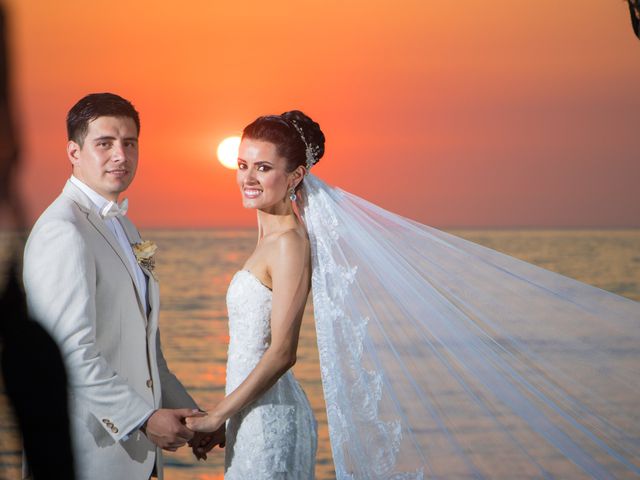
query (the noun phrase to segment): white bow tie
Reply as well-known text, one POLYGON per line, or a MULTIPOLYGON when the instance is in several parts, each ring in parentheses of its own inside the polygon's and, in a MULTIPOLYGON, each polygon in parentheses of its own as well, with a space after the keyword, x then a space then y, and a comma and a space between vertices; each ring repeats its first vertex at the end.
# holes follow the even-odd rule
POLYGON ((128 199, 124 199, 119 205, 117 202, 112 201, 107 204, 101 209, 100 214, 104 219, 113 218, 118 216, 122 216, 126 214, 128 209, 128 199))

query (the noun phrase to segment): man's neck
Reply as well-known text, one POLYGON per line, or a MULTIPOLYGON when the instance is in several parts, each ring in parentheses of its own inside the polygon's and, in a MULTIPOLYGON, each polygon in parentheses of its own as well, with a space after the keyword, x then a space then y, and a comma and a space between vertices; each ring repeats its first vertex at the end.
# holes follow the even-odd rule
POLYGON ((90 195, 92 196, 92 201, 94 196, 98 196, 106 202, 115 201, 117 204, 119 195, 117 194, 111 194, 107 193, 107 194, 100 192, 93 187, 87 182, 78 176, 72 172, 72 178, 79 182, 83 185, 85 189, 89 189, 95 195, 90 195))
POLYGON ((82 180, 74 175, 72 175, 70 181, 86 195, 90 200, 97 208, 99 210, 112 200, 106 198, 82 180))

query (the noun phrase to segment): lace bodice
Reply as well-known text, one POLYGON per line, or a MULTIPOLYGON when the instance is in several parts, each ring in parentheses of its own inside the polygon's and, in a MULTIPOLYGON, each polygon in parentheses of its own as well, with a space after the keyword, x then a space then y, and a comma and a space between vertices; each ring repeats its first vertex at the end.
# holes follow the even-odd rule
MULTIPOLYGON (((315 458, 317 443, 316 423, 306 396, 289 370, 266 392, 256 401, 229 419, 227 426, 227 441, 225 455, 225 479, 282 480, 306 480, 314 478, 315 458)), ((241 270, 233 277, 227 293, 227 302, 230 340, 228 353, 226 394, 233 392, 252 371, 270 345, 271 339, 271 329, 270 325, 272 292, 249 271, 241 270)))
POLYGON ((264 285, 250 272, 246 270, 240 270, 235 275, 232 280, 227 293, 227 306, 229 318, 229 332, 230 340, 228 354, 226 394, 231 393, 246 377, 256 365, 270 344, 271 337, 270 320, 272 291, 264 285))

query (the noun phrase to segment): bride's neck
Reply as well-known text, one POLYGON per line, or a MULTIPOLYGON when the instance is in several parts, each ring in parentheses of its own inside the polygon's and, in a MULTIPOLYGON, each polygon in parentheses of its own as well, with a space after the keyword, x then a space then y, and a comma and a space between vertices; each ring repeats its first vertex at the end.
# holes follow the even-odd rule
POLYGON ((257 214, 259 233, 259 239, 269 235, 296 228, 300 225, 299 221, 294 212, 292 211, 285 213, 272 213, 260 210, 258 210, 257 214))

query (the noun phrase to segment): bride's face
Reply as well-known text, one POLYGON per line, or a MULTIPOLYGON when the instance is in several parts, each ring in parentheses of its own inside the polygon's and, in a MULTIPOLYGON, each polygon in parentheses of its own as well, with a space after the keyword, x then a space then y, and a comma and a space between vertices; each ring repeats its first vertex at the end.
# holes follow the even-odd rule
POLYGON ((237 177, 237 181, 241 192, 244 207, 272 211, 278 211, 282 208, 289 208, 288 191, 293 176, 287 172, 287 162, 285 158, 278 156, 276 145, 270 142, 248 138, 244 138, 241 142, 239 149, 237 177))

